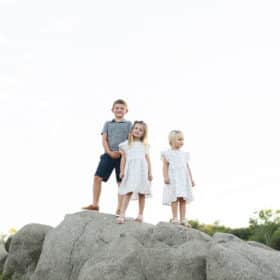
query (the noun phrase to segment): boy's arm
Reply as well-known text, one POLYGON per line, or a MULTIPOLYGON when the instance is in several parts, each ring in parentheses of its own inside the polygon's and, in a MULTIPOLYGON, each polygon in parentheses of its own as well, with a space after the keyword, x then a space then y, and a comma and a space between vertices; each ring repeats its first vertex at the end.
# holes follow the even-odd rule
POLYGON ((148 154, 146 154, 145 157, 147 161, 148 167, 148 180, 151 181, 152 181, 153 177, 152 178, 151 163, 150 158, 148 154))
POLYGON ((102 144, 104 148, 105 153, 106 153, 112 158, 116 159, 120 157, 120 153, 119 152, 111 151, 111 150, 108 143, 107 133, 103 133, 102 136, 102 144))
POLYGON ((121 153, 121 157, 120 168, 120 178, 123 178, 124 177, 124 173, 126 161, 126 155, 124 151, 119 152, 121 153))
POLYGON ((192 175, 190 167, 188 163, 187 162, 187 167, 190 177, 192 185, 193 186, 195 186, 195 183, 192 177, 192 175))
POLYGON ((169 164, 165 158, 164 157, 162 158, 163 162, 163 172, 164 182, 165 184, 169 184, 170 183, 168 175, 168 166, 169 164))

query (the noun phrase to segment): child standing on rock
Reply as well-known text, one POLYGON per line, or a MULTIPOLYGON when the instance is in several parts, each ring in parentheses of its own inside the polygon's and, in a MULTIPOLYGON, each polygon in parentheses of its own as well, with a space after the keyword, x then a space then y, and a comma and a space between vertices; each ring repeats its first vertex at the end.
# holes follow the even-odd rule
POLYGON ((150 158, 149 157, 149 147, 147 143, 147 125, 142 121, 135 121, 132 127, 128 140, 120 144, 119 147, 122 155, 121 157, 120 176, 122 179, 119 189, 119 194, 123 196, 121 207, 120 215, 117 219, 117 223, 122 224, 125 222, 125 213, 129 203, 130 199, 138 199, 139 207, 138 215, 135 220, 139 222, 143 222, 143 214, 145 203, 145 197, 151 195, 150 184, 152 179, 150 158))
MULTIPOLYGON (((129 133, 131 126, 131 122, 124 119, 125 114, 128 112, 127 103, 121 99, 117 99, 113 104, 112 111, 114 115, 114 119, 110 121, 105 122, 102 132, 102 142, 104 149, 104 153, 100 157, 100 161, 98 166, 94 177, 93 188, 93 193, 92 204, 91 204, 82 208, 88 210, 92 210, 99 211, 99 202, 101 191, 102 181, 105 182, 109 179, 112 172, 115 169, 117 183, 119 184, 121 180, 120 176, 120 167, 121 155, 119 151, 119 144, 128 138, 129 133)), ((119 215, 122 196, 118 195, 118 204, 116 212, 116 215, 119 215)))
POLYGON ((185 152, 181 149, 184 144, 184 137, 182 132, 178 130, 172 130, 169 134, 169 142, 171 149, 162 152, 161 155, 163 162, 163 171, 164 183, 165 183, 163 191, 163 205, 171 205, 172 216, 171 223, 176 224, 180 224, 189 227, 191 227, 186 218, 186 203, 193 201, 192 187, 195 186, 188 161, 189 161, 190 157, 189 153, 185 152), (180 220, 178 220, 178 209, 179 207, 180 220))

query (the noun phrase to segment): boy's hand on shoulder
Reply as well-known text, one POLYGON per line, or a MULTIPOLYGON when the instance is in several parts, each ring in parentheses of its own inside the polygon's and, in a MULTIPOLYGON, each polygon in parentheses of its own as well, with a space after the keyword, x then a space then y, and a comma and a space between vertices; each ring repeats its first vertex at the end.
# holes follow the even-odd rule
POLYGON ((121 155, 120 152, 116 151, 111 151, 108 153, 111 158, 116 159, 120 158, 121 155))

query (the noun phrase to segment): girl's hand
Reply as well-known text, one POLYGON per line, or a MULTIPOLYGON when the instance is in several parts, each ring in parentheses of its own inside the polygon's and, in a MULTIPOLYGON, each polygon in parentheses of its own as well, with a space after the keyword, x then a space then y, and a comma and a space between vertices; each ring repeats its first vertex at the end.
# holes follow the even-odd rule
POLYGON ((194 180, 191 180, 192 186, 193 188, 195 185, 195 184, 194 180))
POLYGON ((125 172, 121 171, 119 176, 120 176, 121 179, 125 178, 124 177, 124 173, 125 172))
POLYGON ((151 181, 153 180, 153 176, 150 174, 148 174, 148 180, 151 181))
POLYGON ((170 184, 169 178, 164 178, 164 183, 166 184, 170 184))

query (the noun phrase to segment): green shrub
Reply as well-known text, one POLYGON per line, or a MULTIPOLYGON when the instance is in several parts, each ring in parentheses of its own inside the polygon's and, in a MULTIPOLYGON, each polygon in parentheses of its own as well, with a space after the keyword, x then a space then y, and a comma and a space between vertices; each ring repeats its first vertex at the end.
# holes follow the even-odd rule
POLYGON ((280 250, 280 226, 278 229, 274 231, 271 239, 271 244, 272 248, 279 250, 280 250))

